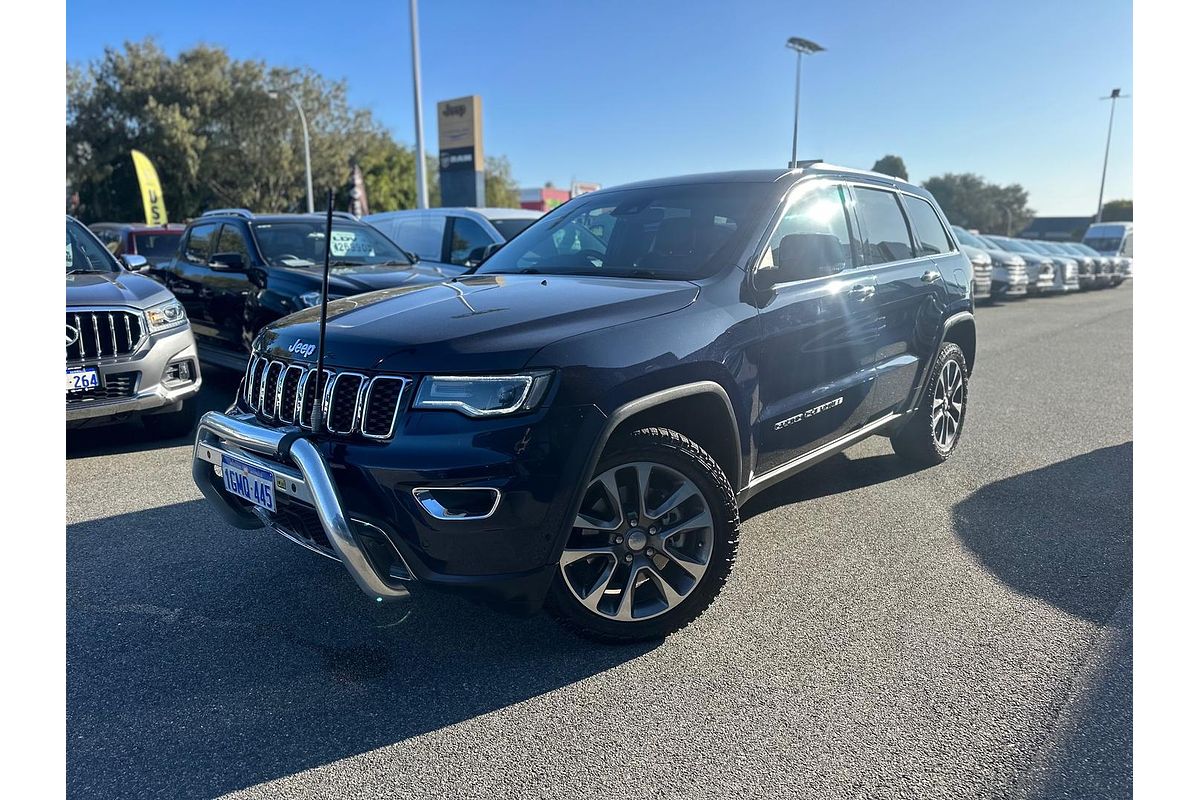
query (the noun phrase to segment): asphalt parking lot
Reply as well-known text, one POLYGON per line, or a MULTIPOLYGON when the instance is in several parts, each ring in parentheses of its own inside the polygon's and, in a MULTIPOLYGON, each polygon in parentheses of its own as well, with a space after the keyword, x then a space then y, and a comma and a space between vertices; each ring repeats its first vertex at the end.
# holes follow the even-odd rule
MULTIPOLYGON (((1132 285, 979 309, 980 347, 963 442, 949 464, 918 472, 905 470, 883 439, 873 439, 757 497, 745 508, 740 560, 725 593, 695 624, 658 645, 609 648, 574 639, 547 618, 511 619, 445 595, 419 594, 403 605, 373 607, 339 567, 274 535, 230 529, 203 503, 191 480, 189 442, 153 442, 133 425, 71 435, 67 455, 67 790, 76 797, 655 797, 952 798, 979 797, 1108 798, 1131 793, 1132 285)), ((203 399, 209 409, 225 406, 237 376, 209 370, 203 399)))

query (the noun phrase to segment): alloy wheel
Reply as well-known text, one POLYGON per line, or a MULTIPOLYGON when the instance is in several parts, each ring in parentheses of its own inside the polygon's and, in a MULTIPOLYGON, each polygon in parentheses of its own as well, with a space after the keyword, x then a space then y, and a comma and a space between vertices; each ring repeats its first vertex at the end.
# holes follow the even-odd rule
POLYGON ((951 359, 946 361, 939 375, 933 398, 932 409, 932 432, 938 446, 943 450, 948 450, 954 443, 961 428, 965 407, 965 383, 962 370, 957 361, 951 359))
POLYGON ((692 593, 709 568, 713 550, 713 518, 709 504, 696 484, 676 469, 656 462, 638 461, 609 468, 592 479, 585 493, 559 564, 567 589, 584 608, 605 619, 634 622, 658 616, 678 606, 692 593))

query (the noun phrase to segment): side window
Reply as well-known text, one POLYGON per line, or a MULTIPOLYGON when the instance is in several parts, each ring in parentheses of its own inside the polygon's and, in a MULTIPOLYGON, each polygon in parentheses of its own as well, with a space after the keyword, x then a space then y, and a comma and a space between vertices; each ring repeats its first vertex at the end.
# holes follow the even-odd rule
POLYGON ((855 192, 857 213, 865 242, 864 249, 866 264, 878 264, 915 258, 907 224, 900 207, 897 195, 890 191, 856 187, 855 192))
POLYGON ((390 227, 382 228, 391 240, 403 249, 416 254, 425 260, 438 261, 442 260, 442 247, 444 231, 444 218, 428 214, 408 215, 390 220, 390 227))
POLYGON ((1121 256, 1133 258, 1133 253, 1132 239, 1133 235, 1132 232, 1128 232, 1125 238, 1120 251, 1121 256))
POLYGON ((932 256, 951 252, 955 249, 935 210, 926 200, 908 195, 903 195, 903 202, 913 226, 918 245, 919 253, 926 256, 932 256))
POLYGON ((772 236, 759 267, 768 271, 765 276, 775 284, 836 274, 853 264, 853 250, 843 188, 835 185, 822 185, 799 194, 791 203, 772 236))
POLYGON ((491 238, 478 223, 471 219, 460 217, 450 217, 451 231, 449 262, 458 265, 466 265, 468 261, 477 262, 483 258, 483 249, 493 243, 491 238))
POLYGON ((196 226, 190 231, 184 251, 184 256, 186 260, 194 264, 207 265, 212 252, 211 247, 212 239, 217 226, 211 223, 196 226))
POLYGON ((236 253, 242 256, 243 263, 248 264, 250 259, 249 250, 245 237, 236 225, 226 224, 221 229, 216 246, 212 251, 214 255, 218 253, 236 253))

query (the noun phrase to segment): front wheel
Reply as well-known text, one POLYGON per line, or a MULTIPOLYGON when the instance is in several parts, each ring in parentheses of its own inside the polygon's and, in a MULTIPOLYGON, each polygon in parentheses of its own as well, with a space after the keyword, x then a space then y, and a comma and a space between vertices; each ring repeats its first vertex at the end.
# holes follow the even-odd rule
POLYGON ((935 360, 931 376, 918 408, 904 426, 891 437, 892 446, 897 455, 919 466, 931 466, 941 463, 950 457, 960 438, 965 423, 968 375, 965 357, 960 347, 956 343, 948 342, 942 345, 935 360))
POLYGON ((697 444, 677 432, 656 427, 638 430, 605 453, 585 491, 561 557, 548 602, 550 612, 571 629, 588 638, 615 643, 659 639, 683 627, 700 615, 721 591, 736 557, 740 521, 733 489, 717 463, 697 444))

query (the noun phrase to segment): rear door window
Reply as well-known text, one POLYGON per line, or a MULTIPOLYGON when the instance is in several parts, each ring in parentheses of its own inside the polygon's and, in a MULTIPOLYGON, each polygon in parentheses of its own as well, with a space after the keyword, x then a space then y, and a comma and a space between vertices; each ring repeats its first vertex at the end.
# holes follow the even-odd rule
POLYGON ((900 206, 899 198, 894 192, 869 188, 854 187, 855 204, 864 242, 865 261, 868 265, 880 264, 914 258, 915 256, 907 223, 900 206))
POLYGON ((927 201, 910 195, 903 195, 903 202, 913 226, 920 254, 927 256, 934 256, 951 252, 955 249, 937 213, 927 201))
POLYGON ((217 226, 214 222, 195 226, 188 235, 188 239, 184 252, 186 260, 194 264, 207 265, 212 252, 211 246, 217 226))

